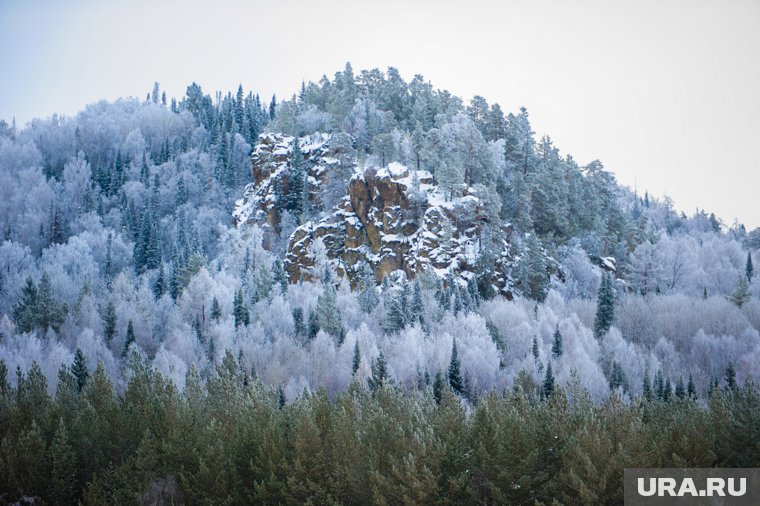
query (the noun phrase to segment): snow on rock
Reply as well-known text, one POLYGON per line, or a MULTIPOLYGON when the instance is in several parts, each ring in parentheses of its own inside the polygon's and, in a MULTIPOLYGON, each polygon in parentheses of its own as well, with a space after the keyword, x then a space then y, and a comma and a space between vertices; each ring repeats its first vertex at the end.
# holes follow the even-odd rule
MULTIPOLYGON (((287 193, 288 176, 292 167, 290 161, 294 137, 278 133, 267 133, 259 135, 259 141, 252 152, 252 174, 253 182, 247 185, 243 197, 237 201, 233 213, 233 222, 239 226, 252 223, 256 223, 265 228, 265 232, 278 224, 280 217, 275 206, 277 188, 287 193)), ((341 165, 330 145, 331 135, 324 133, 316 133, 299 138, 299 142, 306 166, 309 195, 309 200, 316 206, 320 206, 320 186, 326 183, 327 174, 341 165)))
MULTIPOLYGON (((355 285, 362 264, 369 264, 379 284, 385 277, 400 271, 410 278, 426 270, 440 277, 446 276, 450 271, 464 282, 472 276, 480 247, 479 235, 485 223, 481 201, 472 188, 467 188, 461 197, 448 201, 439 193, 429 172, 410 169, 398 163, 392 163, 380 169, 369 168, 353 177, 349 183, 347 193, 332 212, 316 226, 301 226, 291 236, 284 265, 292 282, 319 277, 321 273, 313 272, 314 262, 309 253, 309 247, 314 240, 321 239, 326 247, 328 258, 334 270, 355 285)), ((506 275, 502 286, 507 286, 506 275)))
MULTIPOLYGON (((329 173, 339 169, 353 174, 345 194, 332 209, 324 210, 321 221, 302 224, 290 235, 284 266, 291 282, 321 277, 322 272, 316 272, 312 246, 319 238, 325 248, 327 262, 337 274, 347 277, 350 283, 356 287, 358 273, 365 263, 371 268, 379 284, 387 275, 412 277, 425 270, 443 278, 451 272, 462 283, 472 277, 480 251, 480 235, 487 222, 488 214, 474 187, 465 187, 458 198, 449 199, 438 189, 430 172, 411 169, 397 162, 378 168, 341 167, 342 154, 331 149, 329 134, 316 133, 299 139, 306 167, 310 201, 314 209, 323 209, 321 198, 329 173)), ((269 133, 261 135, 252 155, 252 183, 247 186, 243 198, 237 201, 233 214, 234 222, 239 226, 256 223, 273 237, 282 219, 276 205, 278 193, 287 194, 289 172, 292 168, 290 160, 294 138, 283 134, 269 133)), ((508 268, 510 225, 502 226, 502 270, 499 274, 498 287, 505 295, 511 296, 511 283, 508 268)))

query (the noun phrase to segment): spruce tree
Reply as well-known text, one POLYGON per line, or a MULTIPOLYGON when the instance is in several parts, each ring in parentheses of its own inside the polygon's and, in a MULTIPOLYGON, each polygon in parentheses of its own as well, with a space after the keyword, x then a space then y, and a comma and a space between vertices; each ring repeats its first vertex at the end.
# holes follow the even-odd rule
POLYGON ((615 296, 610 275, 605 273, 602 277, 600 288, 598 294, 596 316, 594 326, 594 333, 595 337, 600 338, 607 333, 612 325, 614 318, 614 308, 615 296))
POLYGON ((317 335, 320 329, 319 320, 315 311, 311 310, 309 314, 308 323, 308 336, 310 340, 313 340, 317 335))
POLYGON ((21 291, 21 296, 19 300, 13 307, 13 315, 19 331, 23 333, 30 332, 36 327, 37 323, 36 311, 37 303, 37 288, 31 276, 26 278, 26 283, 21 291))
POLYGON ((545 398, 549 398, 553 392, 555 384, 555 380, 553 375, 551 362, 549 362, 546 371, 544 379, 543 384, 542 392, 545 398))
POLYGON ((220 321, 222 313, 220 304, 217 297, 215 295, 212 300, 210 311, 210 318, 218 323, 220 321))
POLYGON ((690 374, 689 377, 687 387, 687 393, 690 399, 691 398, 696 398, 697 395, 695 386, 692 374, 690 374))
POLYGON ((296 307, 292 309, 292 316, 294 324, 294 336, 298 338, 303 337, 305 333, 306 328, 305 327, 303 309, 300 307, 296 307))
POLYGON ((563 339, 559 329, 558 324, 555 329, 554 335, 554 339, 552 347, 552 354, 555 359, 559 358, 563 355, 564 349, 563 343, 563 339))
POLYGON ((675 394, 675 396, 679 399, 684 399, 686 396, 686 389, 682 377, 679 377, 676 383, 675 394))
POLYGON ((383 386, 389 379, 387 369, 387 364, 382 350, 371 368, 372 374, 368 380, 368 384, 371 391, 375 392, 383 386))
POLYGON ((737 388, 735 367, 734 369, 733 361, 730 361, 726 369, 724 378, 726 383, 726 389, 729 391, 733 391, 737 388))
POLYGON ((135 336, 133 322, 132 320, 129 320, 126 333, 124 348, 122 352, 122 357, 126 357, 128 353, 130 345, 134 342, 136 338, 135 336))
POLYGON ((754 270, 752 260, 751 252, 748 251, 747 256, 747 258, 745 268, 745 272, 748 284, 749 283, 751 283, 754 274, 754 270))
POLYGON ((323 293, 318 298, 316 308, 316 313, 320 328, 332 336, 337 337, 341 336, 344 330, 341 315, 337 305, 335 289, 329 283, 324 289, 323 293))
POLYGON ((49 451, 51 462, 51 473, 49 485, 49 497, 54 500, 56 504, 72 504, 76 502, 74 499, 77 492, 76 487, 76 475, 77 471, 75 454, 70 444, 68 434, 65 428, 63 418, 61 418, 56 431, 49 451))
POLYGON ((442 399, 443 393, 445 386, 442 374, 440 370, 436 372, 435 378, 433 384, 433 394, 436 404, 440 405, 442 399))
POLYGON ((643 386, 643 394, 644 398, 648 401, 652 401, 653 397, 653 393, 648 368, 644 371, 643 386))
POLYGON ((114 303, 109 300, 106 304, 101 313, 101 319, 103 326, 103 336, 106 343, 110 344, 114 336, 116 331, 117 320, 114 303))
POLYGON ((66 313, 66 306, 58 303, 55 299, 52 288, 50 278, 46 271, 43 271, 37 290, 37 297, 35 311, 37 325, 41 327, 44 333, 46 333, 50 327, 57 332, 65 319, 66 313))
POLYGON ((75 378, 78 390, 80 393, 87 383, 89 376, 89 374, 84 355, 81 349, 77 348, 71 368, 71 372, 75 378))
POLYGON ((464 384, 460 370, 461 366, 458 354, 456 340, 453 340, 452 345, 452 349, 450 362, 448 370, 448 376, 449 384, 454 391, 460 395, 464 393, 464 384))
POLYGON ((352 363, 352 374, 355 376, 360 366, 361 356, 358 338, 355 342, 352 363))

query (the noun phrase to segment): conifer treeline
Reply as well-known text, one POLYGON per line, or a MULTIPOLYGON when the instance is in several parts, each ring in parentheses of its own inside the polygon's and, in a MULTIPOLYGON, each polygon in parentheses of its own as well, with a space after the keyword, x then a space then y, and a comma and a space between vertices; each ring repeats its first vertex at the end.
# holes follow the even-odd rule
POLYGON ((434 386, 406 393, 384 381, 371 390, 357 383, 331 401, 322 390, 286 404, 283 390, 264 385, 248 374, 230 353, 207 380, 191 368, 183 394, 136 354, 131 355, 127 387, 119 394, 101 366, 89 376, 80 356, 71 367, 61 367, 55 397, 49 397, 47 381, 36 364, 25 374, 18 370, 18 388, 11 388, 4 365, 0 362, 0 502, 10 503, 26 496, 47 504, 130 504, 134 503, 209 504, 550 504, 555 500, 565 504, 622 504, 622 474, 624 467, 757 467, 760 463, 760 391, 751 383, 714 390, 705 398, 670 396, 668 401, 640 397, 627 404, 614 394, 602 404, 593 403, 578 384, 554 387, 547 397, 530 388, 483 395, 471 409, 439 375, 434 386))

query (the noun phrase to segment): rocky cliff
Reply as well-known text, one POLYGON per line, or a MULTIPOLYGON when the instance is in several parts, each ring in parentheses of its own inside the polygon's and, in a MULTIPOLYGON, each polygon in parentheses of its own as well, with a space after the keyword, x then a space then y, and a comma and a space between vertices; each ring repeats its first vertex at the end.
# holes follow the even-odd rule
MULTIPOLYGON (((370 267, 378 283, 390 274, 400 270, 411 279, 425 270, 442 278, 451 273, 465 282, 472 277, 484 243, 484 233, 488 227, 488 240, 499 238, 492 247, 497 257, 494 288, 511 297, 511 284, 507 272, 510 261, 509 239, 511 227, 490 223, 488 210, 476 188, 464 187, 456 198, 445 198, 429 172, 410 169, 395 162, 382 168, 369 167, 355 172, 348 184, 345 194, 331 210, 323 210, 321 219, 304 223, 290 235, 284 266, 291 282, 322 276, 314 267, 319 254, 338 275, 347 277, 353 286, 357 283, 359 272, 366 265, 370 267)), ((254 223, 274 229, 278 224, 275 185, 277 180, 287 191, 287 176, 293 138, 269 133, 262 137, 253 154, 253 181, 233 213, 237 224, 254 223)), ((307 164, 311 197, 316 204, 328 173, 339 169, 340 163, 330 150, 330 138, 323 133, 299 140, 307 164)))

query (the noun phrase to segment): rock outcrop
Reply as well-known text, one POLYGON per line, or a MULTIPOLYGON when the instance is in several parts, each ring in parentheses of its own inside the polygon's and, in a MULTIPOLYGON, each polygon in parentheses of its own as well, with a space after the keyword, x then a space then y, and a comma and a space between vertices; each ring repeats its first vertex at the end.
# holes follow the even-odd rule
MULTIPOLYGON (((322 276, 315 267, 315 263, 324 263, 356 287, 361 273, 368 265, 378 284, 389 274, 402 272, 410 279, 425 271, 442 278, 450 273, 465 282, 473 276, 484 243, 489 242, 497 264, 493 288, 511 297, 511 283, 507 270, 510 263, 509 240, 512 227, 493 223, 484 200, 473 187, 463 187, 456 198, 447 198, 434 183, 433 175, 426 171, 410 169, 396 162, 382 168, 354 169, 344 195, 332 209, 322 209, 322 198, 330 173, 348 168, 341 165, 340 154, 330 147, 330 136, 325 133, 300 138, 299 145, 303 153, 308 182, 309 197, 314 209, 321 209, 322 219, 307 222, 296 228, 289 238, 284 266, 291 283, 322 276)), ((280 225, 281 213, 277 204, 278 195, 288 192, 293 138, 279 134, 264 134, 253 152, 252 183, 248 185, 244 197, 238 201, 233 217, 237 225, 256 224, 273 234, 280 225)))

